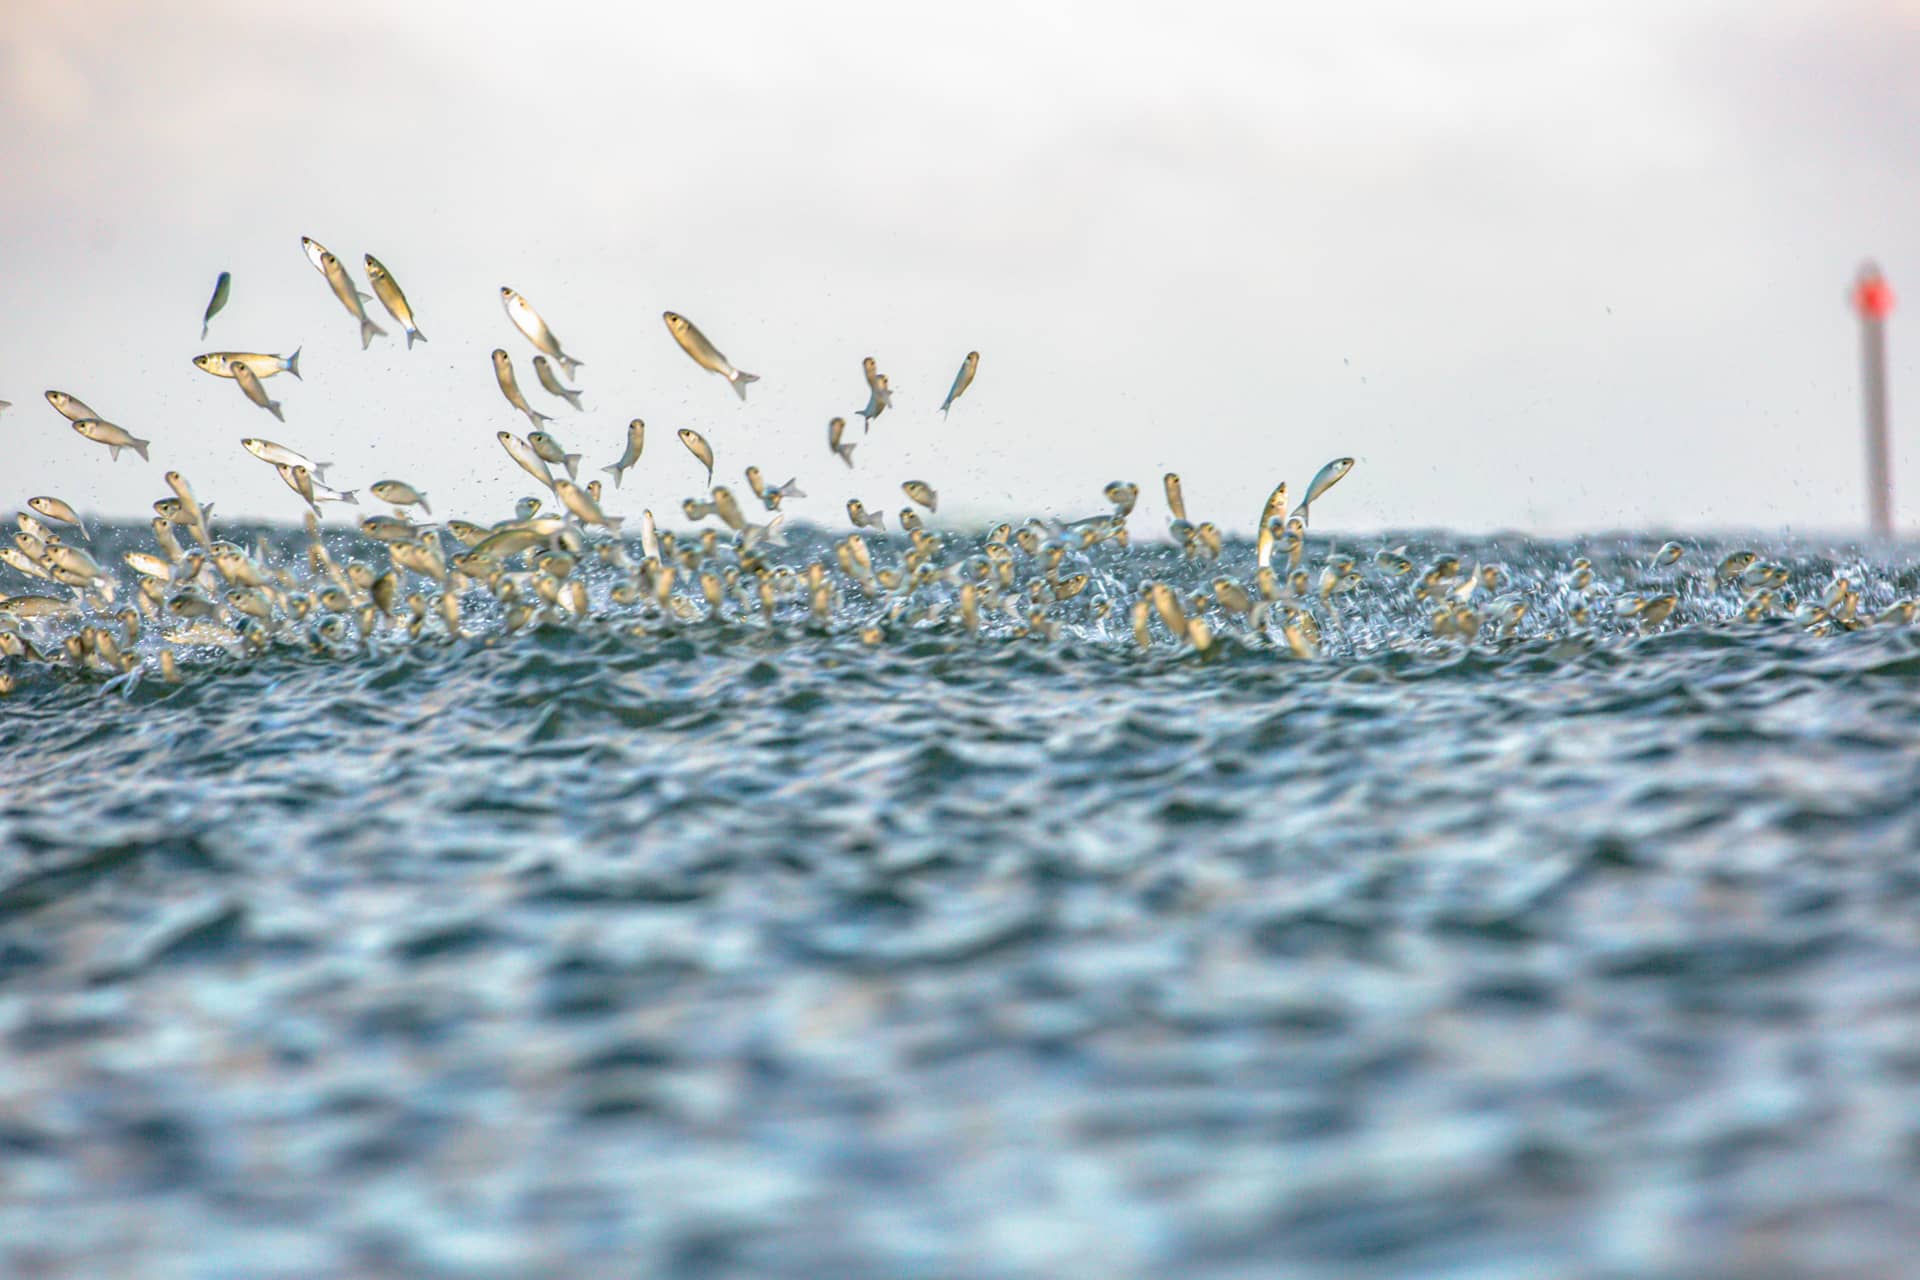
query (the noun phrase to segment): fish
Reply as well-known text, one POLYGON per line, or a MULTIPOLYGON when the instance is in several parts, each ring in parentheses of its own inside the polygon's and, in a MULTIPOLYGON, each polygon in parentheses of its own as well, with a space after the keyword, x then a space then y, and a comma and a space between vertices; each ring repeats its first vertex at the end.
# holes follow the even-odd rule
POLYGON ((518 387, 509 354, 503 349, 496 349, 490 354, 497 381, 503 395, 512 406, 525 414, 536 428, 542 423, 552 421, 549 416, 539 413, 531 407, 518 387))
POLYGON ((27 504, 30 509, 49 519, 77 527, 82 536, 91 540, 90 535, 82 519, 70 505, 59 498, 48 496, 29 497, 27 504))
POLYGON ((428 495, 403 482, 389 479, 377 481, 369 486, 370 491, 377 499, 397 507, 418 506, 428 515, 432 515, 428 500, 428 495))
POLYGON ((581 392, 576 389, 570 389, 562 385, 554 373, 550 364, 544 355, 536 355, 533 360, 533 366, 540 384, 549 393, 565 400, 577 411, 581 411, 581 392))
POLYGON ((230 272, 222 271, 218 276, 214 290, 203 314, 202 340, 206 339, 211 319, 225 307, 229 298, 231 282, 230 272))
POLYGON ((51 406, 72 422, 100 418, 97 413, 76 397, 58 390, 47 390, 44 394, 51 406))
POLYGON ((560 364, 565 375, 570 380, 575 380, 576 370, 585 363, 566 355, 559 341, 544 320, 526 299, 509 287, 502 286, 500 290, 503 305, 510 320, 537 349, 560 364))
POLYGON ((32 595, 20 595, 0 599, 0 612, 14 617, 32 619, 69 616, 79 612, 79 606, 74 600, 32 595))
POLYGON ((947 415, 953 402, 957 399, 968 389, 975 377, 981 353, 976 350, 967 353, 941 408, 944 419, 947 415))
POLYGON ((0 400, 0 412, 3 412, 7 409, 13 407, 10 401, 0 400))
POLYGON ((1167 504, 1174 520, 1185 523, 1188 519, 1183 496, 1181 480, 1177 473, 1169 472, 1162 478, 1167 504))
POLYGON ((924 507, 930 512, 937 512, 938 494, 923 481, 910 480, 902 484, 901 489, 910 500, 924 507))
POLYGON ((1304 520, 1311 504, 1320 496, 1351 471, 1356 459, 1345 457, 1333 460, 1323 466, 1309 482, 1305 495, 1295 513, 1304 520))
MULTIPOLYGON (((503 430, 496 433, 496 438, 516 463, 550 490, 554 489, 554 479, 547 464, 527 441, 523 440, 509 432, 503 430)), ((526 519, 527 515, 521 515, 521 519, 526 519)), ((536 499, 535 510, 539 506, 536 499)))
POLYGON ((230 366, 230 375, 251 402, 271 412, 277 420, 284 421, 280 403, 269 398, 259 378, 246 364, 235 361, 230 366))
POLYGON ((1754 564, 1757 558, 1753 551, 1743 549, 1731 553, 1721 560, 1715 569, 1715 579, 1717 583, 1726 583, 1738 577, 1754 564))
POLYGON ((837 417, 829 421, 829 440, 830 450, 839 457, 850 470, 853 466, 852 453, 857 446, 853 443, 842 443, 846 425, 845 419, 837 417))
POLYGON ((870 388, 869 403, 859 412, 863 418, 863 431, 870 431, 871 421, 891 406, 891 391, 887 376, 878 372, 876 359, 870 356, 863 359, 863 374, 870 388))
POLYGON ((757 467, 749 466, 745 473, 752 490, 769 511, 777 511, 786 498, 803 498, 808 495, 797 488, 797 478, 791 478, 782 485, 765 485, 757 467))
POLYGON ((885 530, 883 515, 877 512, 869 513, 859 499, 850 499, 847 503, 847 509, 850 520, 855 528, 872 528, 881 532, 885 530))
POLYGON ((556 480, 555 492, 562 505, 584 524, 601 526, 617 533, 623 523, 623 518, 606 516, 591 496, 569 480, 556 480))
POLYGON ((710 445, 699 433, 690 428, 681 428, 678 433, 679 439, 692 455, 703 464, 707 471, 706 483, 711 485, 714 463, 714 455, 710 445))
POLYGON ((418 530, 410 521, 392 516, 375 514, 362 519, 359 525, 360 531, 376 541, 392 543, 401 542, 411 542, 418 536, 418 530))
POLYGON ((566 453, 563 446, 551 434, 534 430, 527 435, 528 444, 545 462, 564 466, 570 479, 577 478, 577 467, 583 455, 566 453))
POLYGON ((314 462, 301 453, 264 439, 248 437, 241 440, 242 446, 255 457, 271 465, 304 467, 317 479, 323 479, 326 471, 332 466, 331 462, 314 462))
POLYGON ((110 451, 110 460, 117 460, 122 448, 132 449, 144 461, 149 460, 147 450, 151 441, 134 437, 118 425, 96 418, 88 417, 73 421, 73 428, 85 438, 107 446, 110 451))
POLYGON ((1284 529, 1287 513, 1287 484, 1282 480, 1270 494, 1264 505, 1259 522, 1256 543, 1257 567, 1264 568, 1269 566, 1275 540, 1284 529))
POLYGON ((385 331, 367 317, 362 300, 364 296, 358 291, 343 265, 329 251, 321 250, 319 266, 331 289, 344 308, 359 321, 363 350, 368 349, 373 336, 385 336, 385 331))
POLYGON ((620 459, 614 464, 601 470, 613 476, 616 489, 620 487, 625 473, 635 465, 641 457, 644 445, 645 425, 641 419, 635 418, 629 424, 625 449, 620 459))
POLYGON ((1137 503, 1139 491, 1138 486, 1129 482, 1113 481, 1104 487, 1102 495, 1115 505, 1117 515, 1123 518, 1131 513, 1137 503))
POLYGON ((303 251, 314 268, 324 277, 327 273, 324 263, 324 259, 328 252, 324 247, 310 237, 302 236, 301 241, 303 251))
POLYGON ((281 464, 275 467, 284 482, 317 511, 319 502, 332 502, 358 505, 356 491, 337 491, 316 480, 307 467, 281 464))
POLYGON ((516 502, 516 519, 523 522, 531 519, 543 506, 542 500, 537 497, 523 497, 516 502))
POLYGON ((425 335, 420 331, 414 319, 410 305, 403 292, 384 265, 371 254, 364 254, 364 262, 374 294, 392 317, 403 326, 409 350, 416 340, 426 342, 425 335))
POLYGON ((700 366, 725 378, 734 389, 743 402, 746 398, 746 384, 759 380, 756 375, 739 370, 728 361, 693 323, 677 313, 669 311, 663 313, 663 319, 670 333, 683 350, 700 366))
POLYGON ((641 538, 643 553, 645 557, 657 563, 661 558, 661 552, 655 520, 650 508, 642 510, 641 538))
POLYGON ((301 378, 298 366, 301 349, 297 347, 291 356, 248 352, 210 352, 194 357, 192 363, 202 371, 221 378, 234 378, 231 366, 236 362, 242 364, 262 380, 284 371, 290 373, 297 379, 301 378))
POLYGON ((1649 564, 1650 569, 1660 569, 1674 564, 1683 556, 1685 548, 1679 542, 1669 541, 1658 549, 1649 564))

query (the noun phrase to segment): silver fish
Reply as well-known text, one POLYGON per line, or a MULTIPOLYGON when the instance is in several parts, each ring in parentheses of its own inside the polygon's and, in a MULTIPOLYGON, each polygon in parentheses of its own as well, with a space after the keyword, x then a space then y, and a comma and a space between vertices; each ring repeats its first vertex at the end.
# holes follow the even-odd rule
POLYGON ((372 336, 385 336, 385 331, 367 317, 362 300, 365 296, 355 286, 345 268, 334 255, 322 249, 319 258, 319 266, 333 293, 345 309, 359 321, 363 350, 370 346, 372 336))
POLYGON ((563 506, 584 524, 602 526, 617 534, 623 523, 623 518, 606 516, 591 496, 569 480, 557 480, 555 492, 563 506))
POLYGON ((150 440, 133 437, 122 428, 112 423, 90 417, 73 421, 74 429, 85 438, 107 446, 110 451, 110 460, 116 460, 122 448, 132 449, 143 461, 149 460, 147 450, 150 440))
POLYGON ((685 352, 700 366, 725 378, 744 402, 746 396, 746 384, 758 380, 757 376, 740 370, 731 364, 692 322, 674 312, 663 312, 663 319, 670 333, 685 352))
POLYGON ((633 467, 640 458, 644 447, 645 425, 641 419, 636 418, 629 423, 625 449, 620 459, 615 464, 601 469, 613 475, 616 488, 620 487, 625 472, 633 467))
POLYGON ((393 506, 402 507, 418 505, 426 514, 432 515, 427 494, 403 482, 395 480, 380 480, 370 485, 369 489, 376 498, 393 506))
POLYGON ((34 511, 47 518, 58 522, 75 526, 83 536, 90 540, 90 535, 81 518, 69 504, 58 498, 47 496, 30 497, 27 505, 34 511))
POLYGON ((550 417, 533 410, 518 387, 510 357, 504 349, 496 349, 490 354, 497 381, 502 393, 512 406, 525 414, 536 428, 542 423, 552 421, 550 417))
POLYGON ((528 444, 545 462, 564 466, 570 479, 577 478, 577 467, 582 455, 566 453, 563 446, 549 433, 534 430, 527 435, 528 444))
POLYGON ((243 447, 256 458, 275 466, 291 466, 304 467, 317 479, 322 479, 332 464, 328 462, 315 462, 298 452, 265 439, 248 437, 240 441, 243 447))
POLYGON ((257 375, 246 364, 236 361, 229 366, 229 373, 249 400, 258 406, 267 409, 279 420, 284 422, 280 402, 270 399, 257 375))
POLYGON ((923 481, 911 480, 902 484, 901 489, 909 499, 925 508, 930 512, 937 512, 938 494, 923 481))
POLYGON ((953 402, 967 390, 976 374, 980 356, 979 351, 970 351, 965 357, 947 396, 941 407, 943 418, 947 415, 953 402))
POLYGON ((857 445, 855 443, 843 442, 846 425, 845 419, 836 417, 829 422, 829 443, 831 451, 841 458, 841 459, 850 470, 853 465, 852 454, 857 445))
POLYGON ((416 340, 427 341, 415 322, 411 308, 403 292, 385 267, 372 254, 365 254, 364 261, 373 291, 386 310, 403 326, 409 350, 416 340))
POLYGON ((1320 496, 1351 471, 1356 459, 1346 457, 1336 459, 1324 465, 1309 482, 1305 495, 1294 513, 1304 519, 1311 504, 1320 496))
POLYGON ((496 433, 496 437, 515 462, 550 490, 554 488, 554 479, 547 464, 527 442, 504 430, 496 433))
POLYGON ((577 411, 581 411, 580 397, 582 393, 576 389, 569 389, 560 383, 545 355, 535 355, 533 365, 540 384, 549 393, 565 400, 577 411))
POLYGON ((509 319, 538 350, 559 363, 568 380, 575 379, 575 372, 583 363, 565 354, 558 340, 544 320, 526 299, 511 288, 502 286, 500 294, 509 319))
POLYGON ((711 446, 699 433, 689 428, 681 428, 678 433, 679 438, 683 444, 707 469, 707 484, 711 484, 714 465, 714 456, 711 446))
POLYGON ((231 365, 236 362, 242 363, 262 380, 284 371, 290 373, 297 379, 301 377, 298 367, 301 350, 297 347, 291 356, 248 352, 208 352, 193 358, 193 364, 204 372, 223 378, 232 378, 231 365))
POLYGON ((76 397, 62 391, 48 390, 44 394, 51 406, 73 423, 88 419, 98 419, 99 415, 76 397))
POLYGON ((211 319, 226 305, 230 294, 231 276, 229 272, 221 271, 217 279, 215 288, 204 312, 202 336, 203 341, 207 335, 211 319))

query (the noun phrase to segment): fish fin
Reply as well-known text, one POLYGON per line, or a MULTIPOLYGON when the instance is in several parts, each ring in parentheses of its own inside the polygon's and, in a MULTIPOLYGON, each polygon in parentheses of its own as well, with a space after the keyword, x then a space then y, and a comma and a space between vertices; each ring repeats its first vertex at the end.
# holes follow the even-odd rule
POLYGON ((209 323, 203 321, 202 337, 201 340, 205 341, 208 335, 209 329, 209 323))
POLYGON ((407 343, 409 351, 416 341, 427 342, 426 336, 416 328, 411 328, 406 331, 407 343))
POLYGON ((526 411, 531 420, 536 427, 541 423, 554 421, 551 417, 533 409, 529 406, 526 411))
POLYGON ((386 336, 386 331, 369 319, 361 321, 361 336, 364 350, 370 347, 370 343, 373 336, 386 336))
POLYGON ((356 293, 362 303, 372 303, 376 299, 370 294, 356 289, 356 293))
POLYGON ((359 506, 360 504, 357 497, 357 491, 340 491, 339 500, 343 503, 359 506))
POLYGON ((302 349, 297 346, 295 352, 288 358, 286 371, 290 373, 297 379, 303 380, 298 368, 298 364, 302 349))
POLYGON ((576 453, 563 455, 563 464, 567 470, 570 481, 577 478, 577 468, 583 455, 576 453))
POLYGON ((418 494, 420 507, 424 513, 431 515, 432 513, 427 501, 427 495, 423 493, 418 494))
POLYGON ((273 415, 279 421, 284 423, 284 417, 282 413, 282 407, 280 402, 269 400, 265 406, 273 415))
POLYGON ((736 369, 736 376, 732 384, 741 401, 746 401, 746 384, 760 380, 758 376, 736 369))
POLYGON ((562 354, 556 357, 562 366, 564 372, 569 381, 575 380, 575 372, 579 367, 583 367, 584 363, 562 354))
POLYGON ((110 455, 110 461, 117 461, 121 446, 115 445, 109 445, 110 455))
POLYGON ((781 486, 782 500, 789 498, 804 498, 808 496, 805 492, 797 489, 796 478, 790 478, 785 485, 781 486))
POLYGON ((624 469, 619 464, 615 464, 600 469, 600 470, 613 476, 616 489, 620 488, 622 479, 624 474, 624 469))
POLYGON ((870 518, 875 529, 881 532, 885 532, 884 518, 883 513, 877 512, 870 513, 870 518))
POLYGON ((617 534, 619 533, 624 523, 625 517, 603 516, 603 521, 606 528, 611 532, 617 534))
POLYGON ((857 445, 853 444, 844 444, 836 451, 848 468, 852 469, 853 465, 852 454, 857 445))
POLYGON ((582 393, 578 390, 562 390, 562 397, 577 411, 583 411, 580 401, 582 393))
POLYGON ((151 443, 148 439, 130 438, 129 445, 143 461, 149 461, 147 446, 151 443))
POLYGON ((325 482, 325 473, 334 464, 330 462, 320 462, 310 466, 310 474, 315 478, 325 482))

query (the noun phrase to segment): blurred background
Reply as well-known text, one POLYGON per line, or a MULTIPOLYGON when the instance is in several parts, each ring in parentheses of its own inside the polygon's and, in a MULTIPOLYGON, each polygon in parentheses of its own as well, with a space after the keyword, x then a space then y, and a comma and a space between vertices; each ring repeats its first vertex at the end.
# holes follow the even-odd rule
MULTIPOLYGON (((614 510, 669 507, 701 485, 670 433, 691 425, 713 440, 725 480, 750 461, 819 495, 794 515, 835 522, 843 480, 823 426, 865 403, 860 358, 874 354, 897 390, 846 487, 890 504, 907 474, 935 483, 947 518, 1098 511, 1101 483, 1180 469, 1194 515, 1245 533, 1270 485, 1351 453, 1362 467, 1339 494, 1338 525, 1573 530, 1631 526, 1855 528, 1863 521, 1856 325, 1844 296, 1857 263, 1875 256, 1896 288, 1919 275, 1920 4, 1905 0, 1798 3, 1374 3, 1343 6, 900 4, 261 4, 9 0, 0 30, 0 279, 1 438, 21 492, 56 492, 86 509, 141 515, 176 465, 227 512, 297 519, 301 505, 236 439, 261 433, 328 460, 342 488, 399 475, 434 495, 437 511, 494 517, 528 485, 490 437, 525 425, 494 387, 486 352, 504 345, 567 447, 612 462, 631 416, 648 420, 652 444, 614 510), (431 342, 358 344, 355 327, 299 252, 303 233, 329 246, 355 270, 371 251, 400 279, 431 342), (580 415, 540 392, 495 293, 503 283, 526 293, 584 365, 580 415), (275 380, 285 427, 188 363, 199 350, 298 347, 307 381, 275 380), (39 396, 61 387, 154 445, 148 468, 78 438, 39 396), (758 382, 745 405, 673 346, 658 316, 682 310, 758 382), (967 349, 983 351, 979 381, 944 424, 936 409, 967 349), (219 271, 234 273, 232 300, 202 344, 199 317, 219 271)), ((1896 470, 1920 504, 1920 452, 1901 426, 1902 393, 1920 397, 1920 348, 1891 331, 1896 470)))

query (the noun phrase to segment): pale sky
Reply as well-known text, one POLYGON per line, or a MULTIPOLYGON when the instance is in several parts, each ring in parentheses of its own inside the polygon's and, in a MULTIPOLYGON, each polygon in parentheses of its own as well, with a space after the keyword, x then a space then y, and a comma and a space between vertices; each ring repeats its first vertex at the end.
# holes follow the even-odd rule
POLYGON ((1843 297, 1857 263, 1875 256, 1907 304, 1891 327, 1897 476, 1907 527, 1920 523, 1920 10, 1917 0, 1285 4, 525 3, 273 5, 139 0, 5 0, 0 30, 0 382, 7 504, 51 492, 91 512, 143 515, 176 466, 225 511, 297 520, 302 506, 237 440, 259 434, 331 461, 343 487, 392 476, 429 491, 438 513, 493 519, 531 486, 492 438, 527 426, 494 387, 487 352, 503 345, 560 438, 597 467, 617 458, 629 417, 648 420, 648 453, 610 510, 669 509, 702 485, 673 430, 700 429, 736 490, 747 462, 809 491, 791 513, 841 525, 847 496, 893 512, 902 479, 928 479, 954 517, 1095 512, 1106 480, 1137 479, 1157 523, 1159 473, 1179 469, 1194 517, 1249 532, 1268 487, 1347 453, 1360 463, 1315 519, 1324 528, 1855 527, 1862 519, 1856 326, 1843 297), (305 233, 353 267, 371 251, 399 278, 430 341, 408 352, 396 335, 361 353, 355 326, 299 251, 305 233), (503 283, 525 292, 581 360, 586 413, 544 395, 496 296, 503 283), (285 426, 188 362, 208 348, 286 351, 301 345, 305 383, 273 379, 285 426), (825 421, 865 404, 860 358, 873 354, 897 391, 849 473, 825 451, 825 421), (663 308, 688 314, 756 383, 746 404, 679 352, 659 319, 663 308), (151 466, 79 438, 40 396, 53 386, 153 442, 151 466), (983 351, 977 383, 944 424, 936 409, 966 350, 983 351), (233 299, 202 344, 200 314, 220 270, 234 273, 233 299))

